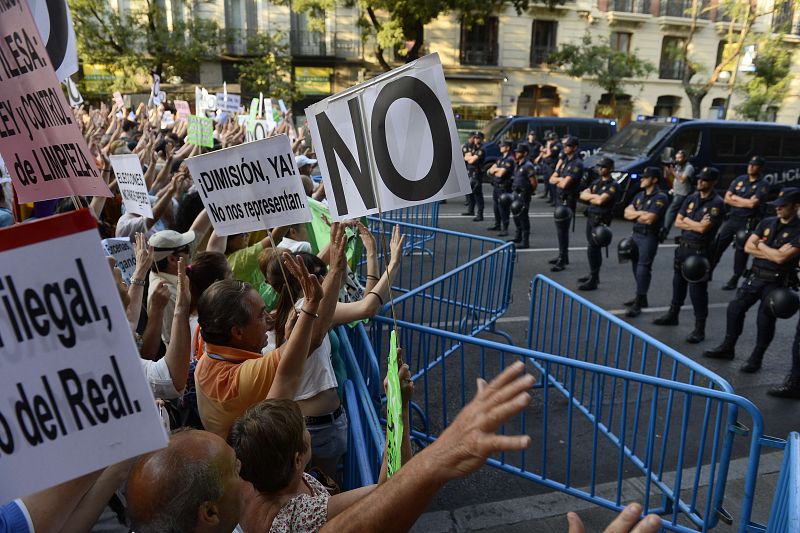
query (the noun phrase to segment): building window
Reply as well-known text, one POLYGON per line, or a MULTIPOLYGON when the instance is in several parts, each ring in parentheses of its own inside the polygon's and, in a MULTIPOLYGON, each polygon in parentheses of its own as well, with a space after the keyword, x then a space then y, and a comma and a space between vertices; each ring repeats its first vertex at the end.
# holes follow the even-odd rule
POLYGON ((620 52, 629 53, 632 34, 627 32, 611 32, 610 44, 613 49, 620 52))
POLYGON ((498 64, 498 17, 488 17, 482 25, 474 22, 469 26, 462 18, 461 27, 460 64, 465 65, 489 66, 498 64))
POLYGON ((725 108, 727 104, 727 98, 714 98, 711 104, 708 118, 714 120, 723 118, 725 112, 725 108))
POLYGON ((653 115, 663 117, 668 117, 676 115, 680 107, 681 98, 678 96, 670 95, 658 96, 653 115))
MULTIPOLYGON (((660 16, 666 16, 688 18, 692 18, 693 6, 693 0, 662 0, 660 6, 660 16)), ((698 8, 697 18, 702 19, 710 19, 710 0, 703 0, 698 3, 697 10, 698 8)))
POLYGON ((648 14, 650 13, 650 0, 610 0, 608 6, 609 11, 648 14))
POLYGON ((682 79, 683 77, 685 66, 682 56, 682 52, 685 42, 683 38, 667 36, 663 39, 660 62, 659 77, 662 79, 682 79))
POLYGON ((532 31, 530 55, 530 67, 538 67, 547 64, 550 56, 556 51, 557 21, 538 20, 534 20, 532 26, 532 31))

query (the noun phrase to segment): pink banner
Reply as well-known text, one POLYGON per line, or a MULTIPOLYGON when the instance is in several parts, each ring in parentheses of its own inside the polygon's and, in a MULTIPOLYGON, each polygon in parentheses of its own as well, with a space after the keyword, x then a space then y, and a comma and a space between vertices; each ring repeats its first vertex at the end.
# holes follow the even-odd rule
POLYGON ((187 119, 191 113, 189 104, 187 101, 179 100, 175 100, 174 103, 176 110, 178 120, 179 119, 187 119))
POLYGON ((0 152, 10 173, 20 203, 79 195, 96 196, 112 196, 109 188, 102 179, 63 93, 43 43, 25 0, 5 0, 0 3, 0 152))

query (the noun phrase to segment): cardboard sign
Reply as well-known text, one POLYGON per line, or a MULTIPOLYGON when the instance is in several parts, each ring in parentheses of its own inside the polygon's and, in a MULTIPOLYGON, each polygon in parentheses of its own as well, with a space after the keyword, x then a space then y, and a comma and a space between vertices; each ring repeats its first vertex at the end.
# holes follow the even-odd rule
POLYGON ((152 219, 153 215, 151 203, 139 157, 135 154, 111 155, 109 158, 113 168, 126 211, 152 219))
POLYGON ((280 109, 281 113, 284 115, 288 114, 287 113, 287 109, 285 103, 282 99, 279 99, 278 102, 280 109))
POLYGON ((27 3, 18 1, 14 7, 8 7, 0 17, 0 108, 5 119, 0 121, 0 153, 9 167, 20 203, 58 198, 75 195, 111 196, 110 190, 102 179, 64 95, 32 18, 27 3))
POLYGON ((0 483, 0 501, 8 501, 167 445, 167 436, 161 424, 151 390, 143 374, 141 361, 108 264, 102 253, 95 220, 86 209, 0 230, 0 368, 0 479, 14 481, 0 483))
POLYGON ((151 73, 152 83, 149 104, 156 105, 160 105, 161 101, 160 96, 161 91, 160 86, 160 75, 154 72, 151 73))
POLYGON ((266 120, 256 120, 248 123, 245 136, 245 143, 268 138, 270 133, 275 128, 270 128, 270 123, 266 120))
POLYGON ((67 90, 67 94, 69 101, 71 107, 76 108, 80 106, 84 101, 76 85, 70 77, 67 77, 64 83, 67 90))
POLYGON ((130 280, 135 270, 136 264, 135 251, 128 238, 109 238, 101 241, 105 255, 113 257, 116 261, 117 265, 120 269, 123 278, 126 284, 130 284, 130 280))
POLYGON ((211 153, 189 158, 185 161, 193 178, 195 185, 208 212, 215 230, 220 235, 230 235, 311 221, 311 214, 287 135, 279 135, 268 139, 247 143, 211 153))
POLYGON ((401 468, 401 454, 403 430, 402 401, 398 371, 398 359, 397 352, 396 331, 392 330, 390 336, 390 350, 388 355, 387 372, 387 473, 389 478, 401 468))
POLYGON ((322 101, 307 108, 306 113, 334 220, 358 217, 369 214, 433 202, 465 195, 471 191, 441 64, 437 54, 431 54, 322 101))
POLYGON ((122 108, 125 107, 123 97, 119 91, 117 91, 113 93, 113 99, 118 108, 122 108))
POLYGON ((177 119, 187 119, 191 114, 189 103, 187 101, 179 100, 175 100, 174 103, 176 111, 177 119))
POLYGON ((77 43, 67 0, 27 0, 40 34, 44 40, 47 52, 58 79, 63 82, 78 71, 79 64, 77 53, 77 43))
POLYGON ((228 94, 216 93, 217 109, 223 111, 230 113, 238 113, 241 106, 241 98, 239 94, 226 93, 228 94))
POLYGON ((190 115, 188 119, 188 124, 187 143, 212 148, 214 143, 213 134, 213 120, 209 118, 194 115, 190 115))

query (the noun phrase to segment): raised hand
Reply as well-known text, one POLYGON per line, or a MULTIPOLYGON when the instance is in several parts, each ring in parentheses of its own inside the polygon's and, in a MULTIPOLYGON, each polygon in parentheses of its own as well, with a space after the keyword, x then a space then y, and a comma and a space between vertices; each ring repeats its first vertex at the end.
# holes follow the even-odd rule
POLYGON ((304 263, 300 257, 294 258, 288 253, 284 252, 282 256, 285 266, 295 278, 299 281, 305 300, 304 307, 314 311, 318 308, 321 299, 323 295, 322 287, 317 276, 309 273, 304 263))
MULTIPOLYGON (((632 503, 625 507, 612 523, 604 530, 604 533, 655 533, 659 531, 661 527, 661 519, 657 515, 651 514, 641 519, 642 506, 637 503, 632 503)), ((580 518, 573 512, 567 513, 567 518, 569 525, 568 533, 585 533, 585 528, 580 518)))
POLYGON ((400 229, 399 225, 395 225, 393 229, 390 244, 391 261, 396 264, 401 259, 402 255, 403 246, 405 241, 405 235, 400 234, 400 229))
POLYGON ((335 222, 331 225, 330 256, 330 260, 329 261, 331 270, 345 271, 346 267, 346 252, 347 240, 344 235, 344 227, 341 223, 335 222))
POLYGON ((143 233, 137 232, 135 236, 134 248, 135 252, 136 270, 137 272, 146 273, 152 266, 154 259, 154 249, 152 246, 148 245, 143 233))
POLYGON ((175 312, 189 312, 191 305, 191 298, 190 283, 186 274, 185 264, 185 260, 182 256, 178 261, 178 277, 176 303, 175 312))

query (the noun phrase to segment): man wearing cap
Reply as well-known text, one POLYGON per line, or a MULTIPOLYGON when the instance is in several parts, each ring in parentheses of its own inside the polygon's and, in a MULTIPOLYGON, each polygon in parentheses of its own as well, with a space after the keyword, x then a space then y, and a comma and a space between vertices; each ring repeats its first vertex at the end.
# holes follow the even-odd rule
POLYGON ((509 209, 500 204, 500 196, 505 193, 510 193, 512 186, 512 176, 515 166, 515 159, 511 152, 512 148, 512 143, 508 141, 502 141, 499 146, 501 156, 489 169, 487 173, 490 177, 493 187, 493 208, 495 223, 487 229, 490 231, 500 231, 500 236, 507 236, 509 223, 509 209))
POLYGON ((795 269, 800 248, 800 221, 797 216, 797 211, 800 206, 800 188, 784 188, 776 200, 768 204, 775 207, 777 216, 766 218, 760 222, 747 240, 743 251, 753 257, 753 263, 748 275, 727 308, 727 318, 725 340, 718 346, 702 355, 710 358, 731 360, 735 358, 735 345, 743 330, 746 313, 756 302, 761 301, 758 311, 756 345, 748 360, 740 368, 741 372, 752 373, 759 370, 765 352, 774 336, 776 319, 768 309, 767 298, 771 291, 778 288, 792 286, 796 281, 795 269))
POLYGON ((528 150, 528 161, 534 162, 538 157, 542 149, 542 145, 537 140, 537 134, 535 130, 528 131, 526 141, 520 144, 527 146, 528 150))
POLYGON ((695 169, 688 160, 685 150, 678 150, 675 155, 674 163, 666 166, 666 177, 672 179, 672 200, 665 216, 662 235, 666 237, 669 233, 678 213, 681 209, 685 200, 693 191, 693 177, 695 173, 695 169))
MULTIPOLYGON (((763 158, 756 156, 751 159, 748 165, 747 174, 737 177, 730 185, 724 197, 724 203, 730 207, 727 218, 720 229, 717 241, 713 264, 717 265, 725 251, 731 244, 737 232, 741 229, 752 230, 757 225, 762 213, 762 204, 768 191, 769 185, 761 176, 765 162, 763 158)), ((748 257, 743 249, 735 248, 733 276, 721 289, 725 290, 735 290, 747 264, 748 257)))
MULTIPOLYGON (((474 147, 474 141, 477 131, 471 131, 468 136, 465 143, 462 146, 462 155, 466 164, 466 159, 467 155, 471 154, 474 147)), ((469 205, 471 193, 465 196, 465 201, 464 205, 469 205)))
POLYGON ((483 147, 484 134, 480 131, 475 133, 473 148, 469 154, 465 154, 464 157, 466 163, 472 189, 472 193, 468 197, 469 202, 467 212, 461 214, 464 216, 474 216, 473 221, 483 221, 484 201, 482 191, 483 172, 482 168, 485 158, 485 151, 483 147))
POLYGON ((313 170, 317 163, 317 159, 310 158, 303 154, 302 154, 295 157, 298 170, 301 175, 311 176, 313 170))
MULTIPOLYGON (((564 153, 565 157, 563 162, 550 177, 549 181, 555 188, 556 205, 567 206, 571 211, 574 218, 580 184, 584 172, 583 161, 578 152, 578 138, 570 135, 564 143, 564 153)), ((563 271, 568 263, 569 230, 570 220, 555 221, 557 233, 559 250, 559 256, 550 261, 552 265, 551 271, 556 272, 563 271)))
MULTIPOLYGON (((549 131, 546 134, 546 144, 534 162, 545 166, 545 177, 548 178, 553 174, 559 161, 562 147, 558 142, 558 137, 555 132, 549 131)), ((549 205, 555 205, 555 196, 554 192, 555 187, 549 181, 549 179, 545 179, 543 190, 541 198, 545 198, 549 197, 549 205)))
POLYGON ((587 253, 590 270, 590 274, 578 280, 582 283, 578 288, 585 291, 597 289, 599 281, 599 274, 602 263, 602 256, 601 247, 595 242, 594 235, 595 228, 601 225, 610 225, 613 218, 613 207, 618 188, 617 183, 610 177, 614 167, 613 160, 603 156, 597 164, 599 177, 592 182, 589 187, 580 193, 580 200, 589 204, 587 211, 586 235, 588 247, 587 253))
POLYGON ((684 302, 688 291, 695 315, 695 328, 685 340, 690 343, 698 343, 705 339, 705 327, 708 311, 707 277, 702 281, 689 283, 684 277, 682 270, 683 263, 688 258, 696 255, 701 256, 711 261, 713 252, 712 245, 723 218, 724 201, 715 191, 714 187, 719 177, 719 170, 713 167, 704 167, 697 177, 697 191, 691 194, 685 199, 676 219, 676 227, 682 230, 679 247, 675 250, 672 300, 668 312, 652 321, 658 325, 678 325, 680 309, 684 302))
POLYGON ((632 266, 636 282, 636 294, 634 298, 624 304, 629 307, 625 316, 632 317, 638 316, 643 308, 648 306, 647 296, 652 274, 652 265, 659 245, 659 234, 663 218, 669 203, 669 197, 658 189, 658 183, 662 176, 662 170, 658 167, 647 167, 640 179, 640 191, 626 208, 624 212, 624 219, 634 221, 632 239, 637 249, 632 261, 632 266))
POLYGON ((531 197, 535 190, 537 185, 535 169, 528 159, 528 148, 524 145, 519 145, 514 152, 515 161, 516 165, 514 169, 513 176, 512 185, 514 193, 514 199, 522 203, 522 209, 514 213, 514 220, 516 228, 515 238, 510 241, 517 243, 517 249, 524 249, 529 247, 530 224, 529 215, 529 206, 531 197))
POLYGON ((177 296, 178 270, 178 260, 182 258, 187 264, 192 250, 192 245, 195 240, 195 232, 190 230, 183 234, 172 230, 165 230, 152 234, 147 243, 154 248, 154 262, 149 275, 149 285, 147 301, 149 307, 154 294, 161 284, 166 285, 170 293, 170 298, 164 309, 162 321, 161 338, 165 345, 169 345, 173 317, 177 296))

